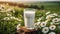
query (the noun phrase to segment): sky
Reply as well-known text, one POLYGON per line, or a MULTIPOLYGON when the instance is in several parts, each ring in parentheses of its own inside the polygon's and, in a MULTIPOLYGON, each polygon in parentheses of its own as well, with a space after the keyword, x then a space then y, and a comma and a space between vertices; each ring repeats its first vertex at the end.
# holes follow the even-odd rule
POLYGON ((60 0, 0 0, 0 1, 4 1, 13 2, 32 2, 43 1, 60 1, 60 0))

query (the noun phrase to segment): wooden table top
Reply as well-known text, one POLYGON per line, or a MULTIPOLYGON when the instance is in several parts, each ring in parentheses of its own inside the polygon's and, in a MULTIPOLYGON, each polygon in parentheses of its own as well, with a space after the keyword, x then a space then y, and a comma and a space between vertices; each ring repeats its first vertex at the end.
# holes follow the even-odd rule
POLYGON ((20 27, 20 30, 26 32, 32 32, 37 30, 32 29, 28 29, 25 27, 20 27))

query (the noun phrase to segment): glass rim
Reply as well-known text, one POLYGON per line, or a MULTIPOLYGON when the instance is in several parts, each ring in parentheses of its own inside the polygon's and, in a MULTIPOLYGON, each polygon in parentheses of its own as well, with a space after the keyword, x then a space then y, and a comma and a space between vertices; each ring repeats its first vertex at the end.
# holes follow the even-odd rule
POLYGON ((24 11, 35 11, 35 9, 31 8, 25 8, 24 11))

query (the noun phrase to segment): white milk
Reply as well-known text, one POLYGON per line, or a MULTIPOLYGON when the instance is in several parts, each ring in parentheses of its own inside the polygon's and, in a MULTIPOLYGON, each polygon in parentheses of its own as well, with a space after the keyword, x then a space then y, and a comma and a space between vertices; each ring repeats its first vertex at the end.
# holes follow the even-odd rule
POLYGON ((35 14, 35 10, 31 10, 25 9, 24 12, 24 17, 25 27, 28 29, 34 28, 34 22, 35 14))

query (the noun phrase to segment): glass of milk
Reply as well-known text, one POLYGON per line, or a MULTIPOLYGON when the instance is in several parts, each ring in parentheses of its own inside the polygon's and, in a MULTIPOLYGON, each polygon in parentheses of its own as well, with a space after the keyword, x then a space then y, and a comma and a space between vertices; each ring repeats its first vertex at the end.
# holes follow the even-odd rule
POLYGON ((28 29, 33 29, 34 28, 34 24, 35 14, 35 9, 26 8, 28 9, 24 9, 24 19, 25 27, 28 29))

